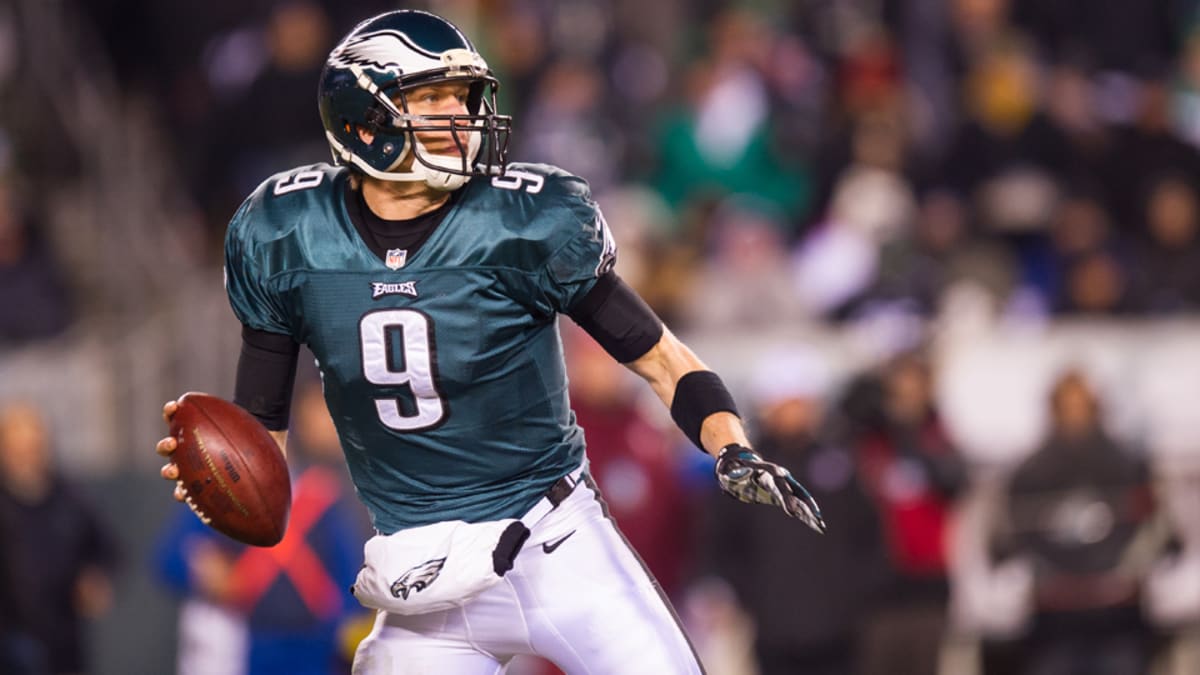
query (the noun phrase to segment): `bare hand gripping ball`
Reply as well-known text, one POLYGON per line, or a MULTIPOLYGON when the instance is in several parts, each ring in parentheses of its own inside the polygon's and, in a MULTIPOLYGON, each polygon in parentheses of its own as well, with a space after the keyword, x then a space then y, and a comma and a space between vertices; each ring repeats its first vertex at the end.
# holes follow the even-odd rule
POLYGON ((178 444, 171 457, 179 469, 179 483, 185 492, 185 502, 206 525, 238 541, 257 546, 273 546, 283 538, 288 521, 291 499, 291 484, 286 461, 275 440, 258 420, 236 404, 204 393, 188 392, 178 400, 178 409, 170 422, 170 432, 178 444))

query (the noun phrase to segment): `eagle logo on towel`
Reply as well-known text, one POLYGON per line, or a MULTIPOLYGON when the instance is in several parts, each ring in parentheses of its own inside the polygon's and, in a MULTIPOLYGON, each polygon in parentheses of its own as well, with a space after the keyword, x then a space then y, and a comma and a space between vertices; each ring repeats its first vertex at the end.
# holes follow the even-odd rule
POLYGON ((390 591, 393 596, 407 600, 410 593, 419 592, 433 583, 439 575, 445 564, 446 558, 433 559, 417 565, 404 572, 391 586, 390 591))

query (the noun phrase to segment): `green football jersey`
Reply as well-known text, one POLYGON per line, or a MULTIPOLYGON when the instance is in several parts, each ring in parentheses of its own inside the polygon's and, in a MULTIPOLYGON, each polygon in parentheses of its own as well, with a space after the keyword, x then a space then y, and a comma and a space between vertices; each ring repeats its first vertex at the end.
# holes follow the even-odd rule
POLYGON ((565 369, 555 316, 579 301, 616 259, 614 242, 584 180, 550 166, 513 164, 503 178, 475 178, 416 253, 390 251, 383 261, 362 240, 344 206, 348 170, 319 163, 279 174, 265 181, 245 202, 231 221, 225 243, 227 293, 237 318, 254 329, 290 335, 316 355, 327 404, 338 431, 354 484, 381 533, 457 518, 471 522, 521 516, 557 478, 578 466, 584 457, 584 437, 569 406, 565 369))

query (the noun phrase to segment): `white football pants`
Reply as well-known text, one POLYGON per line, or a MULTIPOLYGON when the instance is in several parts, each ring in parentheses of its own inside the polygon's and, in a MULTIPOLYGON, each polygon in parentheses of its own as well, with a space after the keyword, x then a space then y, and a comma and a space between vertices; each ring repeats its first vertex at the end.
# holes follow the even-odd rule
POLYGON ((606 515, 594 484, 589 478, 579 484, 567 499, 534 526, 513 567, 498 583, 459 608, 415 616, 379 612, 373 629, 358 647, 353 664, 353 675, 495 675, 503 672, 513 655, 534 653, 553 662, 568 675, 680 675, 704 672, 677 618, 643 564, 606 515))

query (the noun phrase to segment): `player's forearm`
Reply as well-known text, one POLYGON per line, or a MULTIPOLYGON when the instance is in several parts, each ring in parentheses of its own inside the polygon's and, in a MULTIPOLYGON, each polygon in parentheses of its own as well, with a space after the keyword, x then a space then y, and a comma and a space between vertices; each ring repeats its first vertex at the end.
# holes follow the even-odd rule
POLYGON ((717 412, 707 417, 702 425, 701 438, 705 451, 716 458, 725 446, 735 443, 747 447, 751 447, 745 431, 743 423, 739 417, 729 412, 717 412))
POLYGON ((685 345, 668 330, 664 328, 661 339, 647 352, 627 366, 645 380, 668 408, 674 397, 676 385, 680 377, 688 372, 706 369, 704 363, 685 345))
MULTIPOLYGON (((707 366, 695 353, 668 330, 664 329, 663 335, 653 348, 628 366, 645 380, 669 409, 673 405, 679 380, 688 373, 707 370, 707 366)), ((723 447, 731 443, 749 444, 741 420, 731 412, 715 412, 705 418, 702 424, 700 438, 704 450, 715 457, 723 447)))

